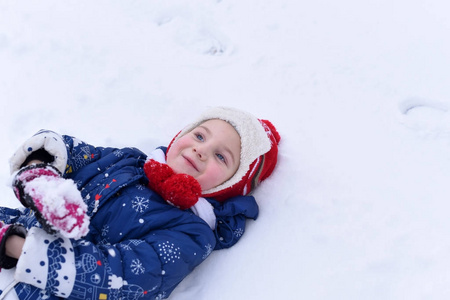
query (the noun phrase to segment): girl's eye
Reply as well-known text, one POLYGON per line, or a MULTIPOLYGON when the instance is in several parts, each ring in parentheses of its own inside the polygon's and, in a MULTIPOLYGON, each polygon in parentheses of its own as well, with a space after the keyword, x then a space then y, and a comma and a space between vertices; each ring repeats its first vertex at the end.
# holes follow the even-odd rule
POLYGON ((201 134, 197 134, 195 135, 196 137, 199 141, 203 141, 204 139, 202 135, 201 134))
POLYGON ((224 156, 220 154, 216 154, 216 155, 218 158, 220 160, 224 162, 226 162, 226 160, 224 156))

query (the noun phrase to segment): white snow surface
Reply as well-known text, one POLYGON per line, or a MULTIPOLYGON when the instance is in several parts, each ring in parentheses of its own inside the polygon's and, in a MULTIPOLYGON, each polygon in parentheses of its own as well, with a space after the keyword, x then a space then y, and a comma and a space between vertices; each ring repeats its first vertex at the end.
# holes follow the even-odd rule
POLYGON ((450 110, 450 22, 448 1, 388 0, 366 1, 223 0, 85 1, 18 1, 0 0, 0 39, 1 155, 2 205, 15 207, 19 204, 7 184, 9 177, 8 158, 23 141, 42 128, 72 135, 98 146, 134 146, 148 152, 160 145, 167 145, 179 130, 207 107, 221 105, 240 108, 273 122, 282 136, 278 165, 274 174, 254 193, 260 205, 260 219, 248 223, 246 234, 238 244, 230 249, 215 252, 180 284, 169 299, 265 299, 448 299, 450 295, 450 110))

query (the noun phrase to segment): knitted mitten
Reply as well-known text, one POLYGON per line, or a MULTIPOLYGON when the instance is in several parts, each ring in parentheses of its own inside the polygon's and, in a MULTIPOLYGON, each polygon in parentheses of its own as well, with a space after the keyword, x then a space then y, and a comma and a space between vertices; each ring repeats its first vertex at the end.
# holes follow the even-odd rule
POLYGON ((12 235, 17 235, 25 238, 26 234, 26 229, 21 225, 16 224, 12 225, 5 225, 0 222, 0 269, 4 268, 5 269, 10 269, 16 266, 17 262, 17 259, 7 256, 6 255, 6 240, 12 235))
POLYGON ((89 217, 86 215, 87 207, 82 198, 80 193, 72 179, 64 179, 56 168, 50 165, 42 164, 25 166, 16 174, 13 184, 13 188, 16 196, 24 206, 32 209, 35 213, 35 215, 44 230, 51 234, 59 232, 66 237, 71 238, 80 238, 88 233, 89 217))
POLYGON ((145 173, 149 181, 148 186, 160 195, 165 201, 174 206, 184 210, 194 206, 201 194, 201 187, 197 180, 192 176, 185 174, 177 174, 166 164, 160 163, 152 159, 150 159, 145 163, 144 168, 145 173))

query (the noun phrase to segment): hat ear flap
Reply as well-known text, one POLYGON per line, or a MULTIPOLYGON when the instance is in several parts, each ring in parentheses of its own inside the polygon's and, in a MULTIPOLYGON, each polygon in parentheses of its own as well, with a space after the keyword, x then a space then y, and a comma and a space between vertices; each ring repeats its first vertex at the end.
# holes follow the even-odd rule
POLYGON ((168 154, 171 147, 179 135, 180 135, 181 131, 180 132, 179 131, 171 141, 168 146, 166 151, 166 155, 165 157, 167 161, 167 154, 168 154))
POLYGON ((275 167, 277 162, 278 150, 278 145, 281 139, 279 134, 275 127, 270 121, 266 120, 260 120, 260 121, 264 128, 270 140, 272 145, 270 150, 259 158, 261 159, 260 173, 257 179, 258 183, 266 179, 271 174, 275 167))

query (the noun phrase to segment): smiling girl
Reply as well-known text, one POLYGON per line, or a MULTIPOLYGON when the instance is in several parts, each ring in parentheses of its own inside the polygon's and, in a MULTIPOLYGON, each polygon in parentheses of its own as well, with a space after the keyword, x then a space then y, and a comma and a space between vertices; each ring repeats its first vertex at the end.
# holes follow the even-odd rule
POLYGON ((113 148, 95 147, 73 137, 44 130, 39 132, 24 143, 11 158, 11 171, 15 179, 13 186, 17 196, 26 209, 0 208, 0 268, 9 269, 0 272, 0 298, 28 300, 33 299, 162 299, 168 297, 178 283, 215 250, 231 247, 241 238, 245 230, 246 219, 257 219, 259 207, 250 192, 272 173, 277 161, 279 134, 269 121, 259 119, 248 113, 232 108, 216 107, 208 110, 176 135, 167 148, 160 147, 147 155, 135 148, 113 148), (73 234, 74 227, 80 235, 73 234))

